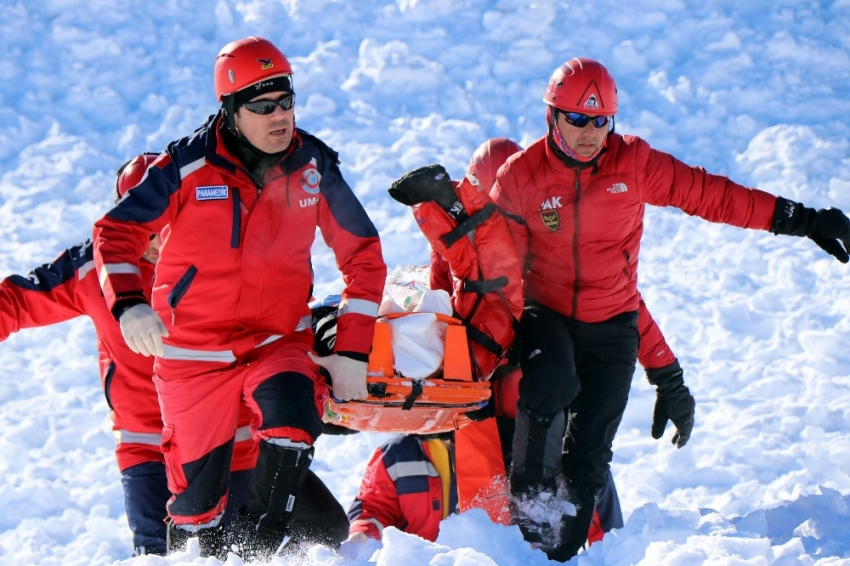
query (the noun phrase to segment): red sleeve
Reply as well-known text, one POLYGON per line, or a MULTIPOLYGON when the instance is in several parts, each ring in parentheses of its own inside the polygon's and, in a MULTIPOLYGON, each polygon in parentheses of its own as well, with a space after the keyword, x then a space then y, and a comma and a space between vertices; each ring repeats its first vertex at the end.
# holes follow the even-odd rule
POLYGON ((770 230, 777 198, 769 193, 737 184, 725 177, 708 173, 701 167, 692 167, 666 153, 652 149, 645 141, 626 135, 625 143, 636 144, 636 165, 643 200, 648 203, 659 206, 674 206, 691 215, 695 215, 712 222, 722 223, 744 228, 770 230))
POLYGON ((443 290, 452 295, 453 291, 453 284, 450 271, 449 263, 436 251, 432 248, 430 256, 430 288, 433 290, 443 290))
POLYGON ((380 540, 382 530, 390 525, 400 529, 404 526, 406 522, 400 508, 396 485, 389 476, 383 461, 383 451, 379 448, 373 454, 367 466, 362 479, 359 492, 350 509, 348 515, 350 523, 349 534, 361 532, 372 538, 380 540))
POLYGON ((646 369, 657 369, 673 363, 676 359, 671 349, 668 345, 660 329, 649 312, 642 298, 639 304, 639 316, 638 323, 640 336, 639 363, 646 369))
POLYGON ((91 242, 87 242, 66 251, 51 263, 43 265, 31 271, 27 276, 13 275, 8 277, 0 283, 0 341, 5 340, 9 335, 22 329, 46 326, 75 318, 85 314, 83 303, 78 296, 78 291, 81 287, 80 280, 93 265, 91 253, 91 242))
POLYGON ((167 153, 163 153, 148 169, 141 182, 123 197, 120 202, 102 218, 95 223, 94 236, 94 257, 100 284, 110 311, 117 301, 125 298, 139 298, 146 301, 140 267, 140 259, 148 247, 151 234, 159 233, 173 218, 178 208, 179 190, 181 186, 181 174, 167 153))
POLYGON ((337 322, 337 336, 335 350, 368 354, 372 343, 375 322, 380 304, 386 279, 386 266, 383 260, 381 246, 377 231, 359 201, 344 180, 335 164, 328 164, 322 174, 321 189, 323 197, 319 206, 319 226, 324 240, 333 251, 344 283, 337 322))
MULTIPOLYGON (((496 181, 491 189, 490 196, 495 203, 504 211, 524 219, 519 196, 520 191, 513 165, 509 162, 500 169, 496 181)), ((507 222, 517 253, 520 267, 524 272, 529 244, 529 234, 527 226, 518 222, 507 222)))

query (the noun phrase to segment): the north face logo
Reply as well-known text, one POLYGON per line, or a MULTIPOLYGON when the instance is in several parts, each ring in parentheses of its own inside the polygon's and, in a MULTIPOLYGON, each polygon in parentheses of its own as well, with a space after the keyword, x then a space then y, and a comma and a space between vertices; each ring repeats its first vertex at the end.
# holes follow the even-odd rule
POLYGON ((598 101, 595 95, 591 94, 586 101, 583 106, 585 109, 598 110, 599 106, 598 101))
POLYGON ((554 196, 556 197, 551 197, 545 200, 541 206, 540 206, 539 210, 549 210, 561 208, 563 206, 560 201, 562 197, 560 196, 554 196))
POLYGON ((626 184, 622 183, 615 183, 610 187, 606 189, 610 194, 614 194, 627 192, 628 189, 626 184))

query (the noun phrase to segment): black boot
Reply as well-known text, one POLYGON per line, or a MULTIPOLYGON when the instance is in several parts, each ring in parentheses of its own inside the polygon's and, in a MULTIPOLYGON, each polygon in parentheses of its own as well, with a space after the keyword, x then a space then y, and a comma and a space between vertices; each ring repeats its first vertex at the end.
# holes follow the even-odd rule
POLYGON ((168 554, 186 550, 186 543, 193 535, 189 531, 179 528, 174 522, 169 519, 167 522, 167 549, 168 554))
POLYGON ((186 550, 186 544, 189 539, 195 537, 199 539, 200 556, 210 556, 222 559, 226 556, 224 529, 221 525, 213 527, 202 528, 195 532, 191 532, 180 527, 173 522, 169 520, 167 530, 168 553, 186 550))
POLYGON ((517 408, 517 414, 513 439, 513 458, 510 485, 512 496, 512 524, 519 526, 525 540, 537 548, 549 550, 557 543, 557 524, 551 525, 548 519, 558 509, 558 489, 556 477, 560 473, 562 446, 565 427, 565 419, 563 411, 551 415, 537 415, 520 403, 517 408))
POLYGON ((559 562, 565 562, 574 557, 586 542, 588 532, 592 521, 595 508, 596 496, 595 491, 582 485, 571 484, 568 489, 568 500, 576 506, 576 516, 570 516, 566 515, 562 516, 560 532, 560 541, 554 548, 546 551, 548 558, 559 562))
POLYGON ((275 554, 287 535, 287 528, 297 501, 296 497, 312 460, 314 449, 306 444, 294 443, 283 446, 264 441, 260 443, 260 453, 255 470, 249 505, 239 513, 234 522, 230 544, 236 546, 236 552, 244 559, 268 559, 275 554))

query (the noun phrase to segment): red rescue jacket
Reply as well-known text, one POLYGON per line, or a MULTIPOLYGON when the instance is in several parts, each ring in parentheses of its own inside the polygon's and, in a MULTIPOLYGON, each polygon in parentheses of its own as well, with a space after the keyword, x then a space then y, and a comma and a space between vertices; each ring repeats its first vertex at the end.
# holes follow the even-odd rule
MULTIPOLYGON (((644 369, 657 369, 670 364, 676 359, 663 334, 649 312, 642 298, 639 301, 639 313, 638 324, 640 336, 640 344, 638 356, 639 362, 644 369)), ((429 276, 431 289, 441 289, 451 294, 454 287, 448 262, 436 251, 432 249, 430 257, 430 272, 429 276)), ((518 392, 518 378, 510 379, 511 375, 497 380, 493 384, 497 402, 497 414, 504 414, 498 410, 500 406, 513 407, 512 411, 504 416, 516 417, 515 408, 518 392), (512 381, 511 385, 506 390, 506 381, 512 381), (500 390, 506 398, 500 401, 500 390)))
POLYGON ((513 341, 517 322, 521 316, 523 307, 520 264, 513 253, 504 253, 511 247, 511 235, 505 219, 486 193, 465 178, 454 185, 455 192, 469 218, 459 225, 450 215, 434 202, 424 202, 413 207, 413 213, 421 230, 431 244, 433 251, 443 257, 450 267, 453 277, 447 290, 451 296, 454 311, 463 322, 468 335, 474 379, 487 380, 506 355, 513 341))
MULTIPOLYGON (((348 513, 350 524, 349 534, 361 532, 380 541, 382 529, 391 526, 431 541, 436 540, 443 515, 442 484, 437 471, 433 466, 426 442, 420 442, 416 437, 404 435, 394 438, 376 449, 368 463, 357 495, 348 513)), ((457 498, 456 475, 453 467, 451 477, 449 514, 457 512, 457 498)))
POLYGON ((513 155, 500 170, 490 196, 507 212, 523 217, 528 224, 509 223, 523 272, 524 296, 564 315, 585 322, 601 322, 621 313, 638 310, 640 297, 637 291, 638 254, 643 227, 644 205, 673 206, 710 221, 747 228, 769 230, 777 197, 759 190, 743 187, 724 177, 709 174, 702 168, 689 166, 668 154, 653 149, 641 138, 611 134, 607 140, 607 151, 598 159, 598 171, 594 174, 592 168, 572 169, 553 153, 545 137, 535 141, 527 150, 513 155))
POLYGON ((95 225, 95 258, 102 287, 110 309, 122 300, 141 296, 142 283, 137 267, 150 233, 161 233, 163 242, 151 304, 168 328, 169 336, 164 339, 165 358, 230 362, 247 359, 256 347, 310 326, 309 302, 312 285, 311 249, 317 226, 334 252, 345 283, 340 309, 336 350, 368 354, 386 274, 377 231, 338 169, 337 154, 316 138, 298 129, 289 152, 266 175, 261 190, 221 140, 220 114, 212 117, 189 137, 173 142, 149 169, 141 182, 95 225))
MULTIPOLYGON (((117 452, 118 464, 121 471, 147 461, 163 461, 160 445, 162 425, 157 396, 152 378, 153 372, 153 360, 132 352, 126 345, 118 324, 109 311, 97 280, 91 241, 88 240, 67 250, 51 263, 40 266, 25 276, 11 275, 0 283, 0 341, 5 340, 9 335, 22 329, 46 326, 83 316, 90 317, 96 330, 100 373, 103 389, 113 417, 113 430, 119 445, 117 452)), ((152 282, 154 265, 142 260, 139 266, 143 289, 149 290, 152 282)))

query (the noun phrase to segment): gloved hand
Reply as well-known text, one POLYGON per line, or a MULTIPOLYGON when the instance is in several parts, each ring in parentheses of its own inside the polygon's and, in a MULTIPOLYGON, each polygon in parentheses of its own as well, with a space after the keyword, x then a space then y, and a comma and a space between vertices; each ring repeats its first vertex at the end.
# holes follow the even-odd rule
POLYGON ((677 430, 672 439, 672 443, 678 448, 685 446, 688 441, 694 426, 695 401, 688 388, 684 385, 683 372, 677 360, 670 364, 661 368, 645 370, 650 383, 656 386, 656 392, 657 396, 654 411, 651 433, 653 438, 660 439, 663 435, 668 420, 672 421, 677 430))
POLYGON ((164 356, 162 337, 168 337, 168 332, 163 322, 148 303, 139 303, 129 308, 120 316, 119 323, 121 331, 127 345, 133 352, 147 356, 164 356))
POLYGON ((843 263, 850 261, 848 253, 850 249, 850 220, 840 210, 832 208, 816 210, 805 207, 801 204, 779 197, 775 208, 771 229, 774 234, 801 236, 809 237, 820 247, 843 263))
POLYGON ((368 395, 366 378, 368 363, 337 354, 322 357, 316 356, 311 352, 307 352, 313 362, 327 370, 331 377, 333 395, 337 400, 344 401, 356 399, 366 399, 368 395))
POLYGON ((496 416, 496 405, 495 396, 493 394, 485 405, 479 408, 466 412, 465 416, 476 423, 496 416))
POLYGON ((433 164, 426 166, 420 167, 411 171, 394 181, 388 191, 391 197, 403 204, 410 206, 424 202, 433 201, 460 223, 468 217, 458 198, 447 172, 441 165, 433 164))

